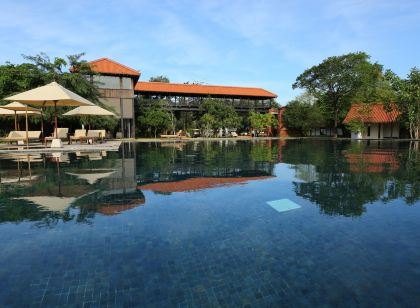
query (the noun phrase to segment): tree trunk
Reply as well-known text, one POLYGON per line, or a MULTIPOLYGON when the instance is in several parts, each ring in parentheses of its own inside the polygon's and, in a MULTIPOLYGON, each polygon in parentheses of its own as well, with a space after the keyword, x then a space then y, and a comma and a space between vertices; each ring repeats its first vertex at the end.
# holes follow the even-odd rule
POLYGON ((338 136, 337 129, 338 131, 338 109, 335 110, 334 119, 334 138, 337 138, 338 136))

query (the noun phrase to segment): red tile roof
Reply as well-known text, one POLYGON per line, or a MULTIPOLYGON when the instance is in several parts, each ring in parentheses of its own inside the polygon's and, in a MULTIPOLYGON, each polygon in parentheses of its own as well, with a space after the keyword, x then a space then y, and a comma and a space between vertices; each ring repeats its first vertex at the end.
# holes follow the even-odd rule
POLYGON ((360 120, 365 123, 388 123, 395 122, 400 115, 401 114, 398 110, 397 106, 394 104, 391 105, 392 110, 389 112, 385 111, 384 104, 380 103, 376 103, 368 104, 359 103, 357 104, 353 104, 350 109, 343 122, 344 124, 348 123, 352 120, 360 120))
POLYGON ((121 212, 129 210, 134 208, 145 203, 145 199, 141 199, 137 199, 133 200, 129 203, 121 205, 118 204, 114 205, 106 205, 99 208, 98 211, 100 213, 109 216, 120 214, 121 212))
POLYGON ((393 172, 399 169, 399 163, 395 153, 396 152, 383 150, 377 149, 379 150, 369 150, 362 153, 353 153, 345 152, 344 155, 350 167, 350 171, 357 173, 363 172, 368 173, 379 173, 388 170, 393 172))
POLYGON ((269 98, 275 98, 278 96, 276 94, 260 88, 241 87, 225 86, 214 86, 208 85, 186 84, 167 83, 155 82, 138 82, 135 87, 135 91, 140 92, 158 93, 175 94, 182 94, 205 95, 224 96, 251 97, 255 97, 268 99, 269 98))
POLYGON ((137 80, 140 76, 140 72, 136 70, 130 68, 113 60, 106 58, 103 58, 89 62, 90 65, 92 70, 98 73, 116 75, 123 75, 134 76, 137 80))
POLYGON ((254 180, 261 180, 265 179, 272 178, 272 176, 261 176, 259 177, 251 177, 229 178, 214 178, 210 177, 194 178, 190 178, 190 179, 172 182, 161 182, 153 183, 142 185, 137 186, 137 189, 144 190, 148 190, 160 192, 180 192, 201 190, 205 189, 231 185, 236 184, 244 184, 249 181, 254 180))

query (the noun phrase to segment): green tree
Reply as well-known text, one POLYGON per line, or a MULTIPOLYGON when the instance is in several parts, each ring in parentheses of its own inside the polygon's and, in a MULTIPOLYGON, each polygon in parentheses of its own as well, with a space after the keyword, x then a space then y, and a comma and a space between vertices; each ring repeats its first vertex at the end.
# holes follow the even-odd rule
MULTIPOLYGON (((34 56, 23 56, 29 63, 25 63, 17 65, 9 63, 0 66, 0 98, 1 98, 31 89, 55 81, 63 86, 96 104, 101 106, 106 109, 113 111, 109 106, 105 106, 100 100, 101 96, 97 84, 88 77, 95 74, 86 60, 83 60, 84 53, 66 56, 66 59, 57 57, 52 60, 44 52, 34 56)), ((94 119, 94 124, 98 127, 102 127, 112 130, 117 124, 118 120, 114 118, 109 118, 99 117, 94 119)), ((78 126, 82 123, 88 122, 86 118, 79 118, 75 117, 69 118, 63 118, 59 116, 61 122, 78 126)), ((53 108, 46 108, 43 113, 46 118, 49 119, 48 123, 52 126, 53 116, 53 108)), ((31 117, 30 121, 36 123, 40 121, 40 117, 31 117)), ((71 108, 59 108, 59 115, 71 108)))
POLYGON ((209 137, 211 136, 213 131, 216 127, 216 121, 214 117, 211 114, 207 113, 200 118, 200 125, 202 129, 203 135, 208 138, 209 137))
POLYGON ((410 133, 410 138, 415 139, 420 139, 420 71, 417 67, 413 67, 410 71, 406 79, 401 79, 396 75, 389 71, 388 77, 397 93, 397 102, 399 109, 402 113, 402 121, 408 129, 410 133))
POLYGON ((283 118, 286 126, 289 128, 295 129, 299 131, 304 135, 307 135, 311 129, 316 128, 322 127, 326 125, 326 118, 325 111, 322 105, 313 97, 306 93, 288 103, 285 111, 283 114, 283 118))
POLYGON ((150 78, 149 81, 150 82, 155 82, 170 83, 170 81, 168 77, 164 75, 158 75, 160 76, 155 76, 150 78))
MULTIPOLYGON (((200 122, 203 123, 202 118, 204 116, 207 114, 213 118, 212 122, 214 123, 212 125, 213 129, 220 128, 236 128, 240 126, 241 122, 241 118, 236 112, 232 106, 227 104, 223 100, 219 99, 209 98, 205 98, 200 108, 201 114, 200 122)), ((206 116, 207 120, 210 117, 206 116)), ((203 121, 206 122, 206 119, 203 121)))
POLYGON ((263 114, 254 112, 251 112, 249 116, 249 120, 251 127, 257 131, 257 134, 259 130, 260 131, 265 130, 276 125, 278 123, 277 122, 272 114, 268 113, 263 114))
POLYGON ((144 136, 148 132, 152 132, 154 137, 156 138, 157 132, 169 129, 174 130, 175 121, 172 113, 168 111, 167 101, 163 99, 159 100, 152 101, 145 101, 149 104, 142 104, 142 102, 138 105, 142 107, 138 111, 138 115, 137 119, 138 127, 144 136))
POLYGON ((148 109, 143 116, 140 116, 139 121, 144 124, 142 125, 147 125, 153 132, 155 139, 157 136, 157 131, 160 130, 168 129, 170 127, 171 121, 169 113, 162 109, 148 109))
POLYGON ((92 81, 88 77, 96 74, 91 68, 89 62, 82 59, 85 54, 83 53, 66 56, 66 59, 56 57, 52 61, 46 53, 41 53, 35 56, 28 56, 24 55, 23 57, 37 67, 38 69, 44 77, 44 82, 47 83, 55 81, 63 86, 96 104, 104 106, 99 100, 101 96, 98 88, 98 84, 92 81))
POLYGON ((308 69, 298 76, 295 83, 293 84, 293 88, 303 88, 318 99, 320 103, 325 105, 325 110, 333 124, 335 131, 335 136, 337 136, 337 131, 338 125, 344 117, 348 111, 351 103, 355 97, 367 97, 361 93, 368 93, 372 88, 376 88, 380 82, 382 74, 382 66, 377 63, 369 63, 369 55, 363 52, 351 53, 340 56, 335 56, 327 58, 321 63, 308 69))

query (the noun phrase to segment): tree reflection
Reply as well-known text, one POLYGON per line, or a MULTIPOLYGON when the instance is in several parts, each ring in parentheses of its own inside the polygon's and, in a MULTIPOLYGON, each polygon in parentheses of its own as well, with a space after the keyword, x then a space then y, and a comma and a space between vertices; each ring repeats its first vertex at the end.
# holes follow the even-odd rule
POLYGON ((386 202, 400 198, 408 204, 413 204, 418 201, 420 196, 419 177, 419 168, 420 164, 418 152, 413 145, 401 142, 396 143, 378 142, 373 143, 353 142, 323 142, 325 146, 320 146, 319 141, 304 141, 288 142, 283 149, 283 161, 292 164, 291 168, 296 169, 296 177, 301 180, 293 182, 294 190, 297 195, 309 200, 319 206, 322 212, 330 215, 359 216, 366 210, 365 205, 379 200, 386 202))

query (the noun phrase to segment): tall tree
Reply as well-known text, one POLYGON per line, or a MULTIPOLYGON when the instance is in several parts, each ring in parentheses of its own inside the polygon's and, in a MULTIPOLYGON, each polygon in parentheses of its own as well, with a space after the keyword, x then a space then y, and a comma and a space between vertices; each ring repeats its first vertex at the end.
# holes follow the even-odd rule
MULTIPOLYGON (((201 110, 202 117, 207 114, 212 115, 212 124, 213 128, 237 128, 241 123, 241 118, 236 112, 232 106, 227 104, 222 100, 220 99, 206 98, 200 107, 200 112, 201 110)), ((200 121, 202 123, 204 122, 200 121)))
MULTIPOLYGON (((100 101, 100 93, 98 89, 98 85, 88 77, 95 74, 86 60, 83 60, 84 53, 69 55, 64 58, 56 57, 52 59, 44 53, 33 56, 23 56, 29 63, 25 63, 17 65, 9 63, 0 66, 0 98, 28 90, 55 81, 74 92, 98 105, 107 109, 111 109, 100 101)), ((114 129, 118 121, 113 118, 98 118, 94 120, 98 126, 114 129)), ((72 124, 79 126, 83 123, 83 119, 76 118, 72 118, 60 119, 72 124)), ((52 121, 53 117, 53 112, 47 108, 43 114, 52 121)), ((37 122, 41 118, 37 117, 32 117, 30 121, 37 122)), ((58 108, 63 111, 69 108, 58 108)))
POLYGON ((378 80, 382 73, 382 66, 377 63, 369 63, 369 55, 363 52, 351 53, 340 56, 335 56, 327 58, 321 63, 308 69, 298 76, 295 83, 293 84, 293 88, 303 88, 320 100, 320 103, 324 104, 330 119, 332 120, 335 131, 335 136, 337 136, 337 131, 338 125, 348 111, 353 98, 364 89, 376 86, 378 80))
POLYGON ((166 106, 167 102, 163 100, 157 100, 154 103, 142 108, 140 111, 137 121, 139 128, 144 132, 151 131, 156 139, 158 132, 169 129, 173 130, 174 121, 171 113, 167 110, 166 106))
POLYGON ((304 93, 288 103, 287 107, 283 115, 283 118, 286 126, 293 129, 298 130, 301 134, 306 135, 314 128, 319 128, 325 126, 326 122, 326 118, 325 111, 322 104, 321 104, 311 95, 307 93, 304 93))
POLYGON ((168 77, 164 75, 160 75, 158 76, 150 77, 149 82, 155 82, 170 83, 170 81, 168 77))
POLYGON ((259 130, 260 131, 265 130, 277 124, 277 122, 273 115, 271 113, 267 113, 263 114, 255 112, 251 112, 249 116, 249 121, 252 128, 256 130, 258 135, 259 130))
POLYGON ((397 100, 398 106, 402 114, 402 121, 406 126, 409 130, 411 139, 420 139, 420 71, 417 67, 413 67, 410 71, 406 79, 401 79, 396 75, 391 72, 388 72, 388 77, 397 93, 397 100))

